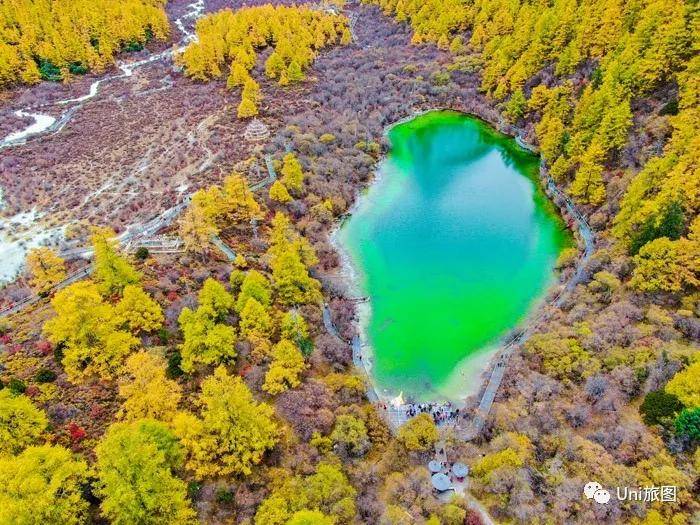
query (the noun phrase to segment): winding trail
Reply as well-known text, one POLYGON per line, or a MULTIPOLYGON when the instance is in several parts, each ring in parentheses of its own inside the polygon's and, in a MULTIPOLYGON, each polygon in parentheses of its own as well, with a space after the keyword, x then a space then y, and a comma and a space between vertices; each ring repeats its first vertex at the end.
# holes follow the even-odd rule
MULTIPOLYGON (((31 118, 33 121, 23 129, 15 131, 0 140, 0 152, 6 148, 18 148, 32 141, 39 140, 61 132, 83 106, 101 93, 101 87, 106 83, 121 79, 129 79, 136 70, 166 59, 170 59, 191 42, 196 41, 194 29, 195 23, 204 13, 206 6, 204 0, 193 0, 184 7, 184 12, 174 20, 174 24, 182 35, 180 39, 168 49, 157 53, 153 53, 140 60, 128 62, 117 62, 116 67, 120 73, 104 76, 92 82, 86 94, 76 97, 13 110, 14 114, 21 118, 31 118), (44 113, 50 109, 52 114, 44 113)), ((29 248, 36 245, 46 231, 45 226, 36 220, 44 214, 38 214, 32 223, 23 224, 21 232, 15 230, 16 217, 0 217, 0 249, 12 249, 14 254, 12 259, 0 260, 0 283, 11 282, 17 275, 29 248), (12 236, 4 232, 10 231, 12 236)), ((144 224, 136 224, 131 226, 120 240, 126 241, 140 234, 131 230, 143 228, 144 224)), ((160 218, 167 219, 169 213, 179 214, 178 205, 162 213, 160 218)), ((76 257, 83 256, 85 249, 77 250, 76 257)), ((57 235, 63 236, 61 225, 54 231, 61 230, 57 235)), ((2 191, 0 187, 0 208, 2 208, 2 191)), ((158 224, 151 225, 158 230, 158 224)), ((5 111, 4 115, 11 114, 5 111)))

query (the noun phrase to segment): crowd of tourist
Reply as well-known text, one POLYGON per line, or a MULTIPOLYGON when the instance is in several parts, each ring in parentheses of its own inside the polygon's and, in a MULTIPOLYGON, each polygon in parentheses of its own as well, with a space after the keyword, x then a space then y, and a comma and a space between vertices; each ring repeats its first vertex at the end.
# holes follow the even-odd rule
POLYGON ((454 408, 451 403, 447 402, 448 403, 408 403, 403 407, 406 412, 407 417, 411 418, 421 413, 426 413, 432 416, 434 422, 438 425, 448 422, 455 421, 460 417, 460 408, 454 408))

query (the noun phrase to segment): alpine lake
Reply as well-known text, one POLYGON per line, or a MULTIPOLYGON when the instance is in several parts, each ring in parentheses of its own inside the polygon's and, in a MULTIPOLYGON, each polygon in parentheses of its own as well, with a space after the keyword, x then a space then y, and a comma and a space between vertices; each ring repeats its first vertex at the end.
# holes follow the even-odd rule
POLYGON ((369 297, 362 320, 365 341, 370 348, 371 372, 375 388, 379 393, 422 401, 442 399, 459 400, 479 389, 479 377, 504 338, 532 314, 556 279, 554 264, 562 249, 572 245, 572 238, 557 210, 541 189, 538 179, 540 159, 478 119, 457 112, 431 111, 389 128, 390 152, 380 165, 375 180, 336 235, 349 260, 357 293, 369 297))

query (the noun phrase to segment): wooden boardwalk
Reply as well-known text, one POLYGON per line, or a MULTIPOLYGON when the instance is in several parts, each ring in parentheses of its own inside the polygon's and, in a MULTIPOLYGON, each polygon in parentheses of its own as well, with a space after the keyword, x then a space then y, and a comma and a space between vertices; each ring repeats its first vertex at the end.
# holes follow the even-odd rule
POLYGON ((229 261, 234 261, 236 257, 235 251, 230 248, 221 238, 213 234, 210 239, 213 244, 226 256, 229 261))
MULTIPOLYGON (((158 231, 171 225, 184 211, 190 203, 193 194, 188 194, 177 204, 144 223, 133 227, 117 237, 121 247, 126 251, 135 251, 140 247, 145 247, 154 253, 176 253, 184 250, 183 241, 178 237, 168 237, 157 235, 158 231)), ((88 277, 93 271, 92 263, 71 274, 64 280, 50 288, 47 294, 39 295, 34 295, 0 309, 0 318, 6 317, 18 313, 55 292, 77 281, 88 277)), ((78 247, 63 251, 59 254, 64 260, 91 259, 93 255, 93 249, 89 247, 78 247)), ((268 153, 265 157, 268 175, 263 181, 250 185, 250 190, 255 191, 273 183, 277 176, 271 157, 268 153)), ((223 252, 230 261, 235 260, 236 253, 217 236, 212 236, 212 243, 223 252)))
MULTIPOLYGON (((515 337, 509 339, 501 349, 490 373, 488 381, 480 400, 476 413, 472 420, 455 426, 456 433, 462 440, 471 441, 480 435, 492 407, 499 388, 508 366, 510 358, 516 348, 527 341, 541 322, 546 321, 548 315, 544 312, 528 323, 526 328, 515 337)), ((582 252, 573 275, 566 284, 561 292, 550 301, 550 305, 559 307, 581 281, 587 264, 594 251, 595 237, 585 217, 577 208, 571 199, 559 188, 542 165, 540 174, 546 191, 555 204, 565 209, 574 220, 583 245, 582 252)))

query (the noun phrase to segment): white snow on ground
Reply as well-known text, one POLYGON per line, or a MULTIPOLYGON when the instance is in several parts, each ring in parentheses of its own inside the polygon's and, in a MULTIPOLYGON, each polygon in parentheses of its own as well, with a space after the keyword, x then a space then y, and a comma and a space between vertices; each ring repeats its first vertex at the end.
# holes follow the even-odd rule
POLYGON ((3 140, 3 143, 15 142, 26 138, 32 135, 40 133, 44 131, 54 124, 56 119, 50 115, 29 113, 22 110, 18 110, 14 114, 20 118, 25 117, 30 117, 34 119, 34 123, 31 124, 24 129, 10 134, 3 140))
POLYGON ((78 103, 83 102, 94 97, 98 93, 99 85, 105 80, 103 79, 95 81, 91 85, 89 91, 87 94, 77 98, 68 99, 59 101, 57 104, 61 104, 78 103))
MULTIPOLYGON (((22 270, 27 252, 33 248, 43 245, 57 243, 63 238, 65 226, 47 228, 40 223, 43 214, 33 211, 23 212, 11 217, 0 217, 0 285, 10 282, 16 278, 22 270)), ((188 43, 196 40, 196 34, 187 28, 182 20, 187 19, 195 23, 204 14, 205 6, 204 0, 195 0, 187 6, 188 10, 174 22, 184 36, 179 45, 135 62, 116 64, 121 74, 106 77, 92 83, 87 94, 79 97, 58 101, 55 105, 77 104, 79 108, 83 103, 97 95, 101 84, 114 79, 131 77, 136 69, 181 52, 188 43)), ((11 133, 0 141, 0 148, 23 143, 26 138, 43 133, 56 124, 56 118, 45 114, 31 113, 29 107, 15 112, 18 117, 32 117, 34 122, 22 130, 11 133)), ((144 229, 148 232, 158 227, 159 223, 173 218, 170 215, 179 213, 182 203, 167 211, 154 222, 132 225, 122 236, 125 240, 144 229)), ((75 106, 62 113, 59 129, 67 123, 74 112, 75 106)), ((182 184, 176 189, 181 195, 186 192, 187 186, 182 184)), ((0 211, 3 207, 3 191, 0 187, 0 211)), ((96 191, 97 195, 108 188, 104 187, 96 191)))
MULTIPOLYGON (((7 218, 0 218, 0 285, 10 282, 16 278, 23 268, 26 255, 32 248, 57 242, 63 237, 64 227, 45 228, 37 222, 42 216, 35 210, 23 212, 7 218)), ((0 201, 0 208, 2 208, 2 201, 0 201)))

